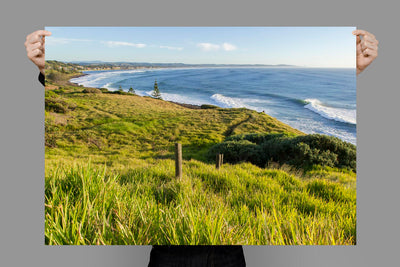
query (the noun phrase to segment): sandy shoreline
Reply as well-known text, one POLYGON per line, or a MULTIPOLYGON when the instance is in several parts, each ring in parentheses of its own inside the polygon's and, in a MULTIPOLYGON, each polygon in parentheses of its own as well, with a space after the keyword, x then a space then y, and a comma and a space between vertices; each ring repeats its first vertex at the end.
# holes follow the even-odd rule
POLYGON ((79 84, 71 82, 71 79, 73 79, 89 75, 90 74, 82 73, 80 74, 78 74, 70 77, 68 81, 69 84, 73 86, 80 86, 79 84))
MULTIPOLYGON (((165 101, 179 105, 186 108, 193 109, 201 109, 201 105, 188 104, 184 103, 176 102, 172 101, 164 100, 165 101)), ((82 86, 77 83, 74 83, 70 81, 72 79, 81 77, 89 75, 90 74, 83 73, 81 74, 75 75, 71 77, 70 78, 68 81, 69 84, 73 86, 78 86, 84 88, 95 88, 93 87, 88 87, 82 86)), ((96 89, 100 89, 102 88, 98 88, 96 89)), ((112 92, 111 90, 110 92, 112 92)), ((139 96, 138 94, 137 96, 139 96)))

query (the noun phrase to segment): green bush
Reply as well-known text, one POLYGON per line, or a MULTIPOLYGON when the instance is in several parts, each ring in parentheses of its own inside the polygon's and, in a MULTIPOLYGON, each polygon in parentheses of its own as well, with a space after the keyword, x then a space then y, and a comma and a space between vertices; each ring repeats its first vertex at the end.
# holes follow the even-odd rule
POLYGON ((55 92, 53 91, 55 90, 46 90, 45 93, 45 98, 57 98, 60 96, 55 92))
POLYGON ((114 91, 110 92, 113 94, 124 95, 133 95, 130 93, 126 92, 122 90, 116 90, 118 91, 114 91))
POLYGON ((237 141, 226 141, 222 143, 216 145, 212 147, 209 151, 208 158, 215 159, 218 153, 224 154, 224 161, 232 163, 236 163, 244 161, 252 162, 254 164, 258 165, 262 165, 261 158, 262 160, 262 152, 259 146, 247 140, 241 140, 237 141))
POLYGON ((288 164, 300 168, 309 168, 315 165, 343 168, 356 172, 356 146, 352 144, 345 142, 335 137, 317 134, 306 135, 302 136, 293 136, 286 134, 245 134, 228 137, 224 142, 211 147, 208 156, 210 160, 214 159, 216 153, 223 153, 225 162, 236 163, 243 161, 247 161, 259 166, 263 167, 270 162, 276 162, 280 164, 288 164))
POLYGON ((99 94, 103 92, 99 89, 95 88, 86 88, 81 92, 86 93, 90 93, 99 94))
POLYGON ((201 109, 218 109, 219 107, 214 105, 204 104, 202 106, 201 104, 201 109))
POLYGON ((342 168, 347 168, 353 171, 356 171, 356 146, 352 144, 343 141, 336 137, 317 134, 313 134, 309 135, 292 137, 283 137, 269 140, 261 145, 267 159, 273 161, 283 164, 285 163, 298 167, 307 168, 313 165, 318 165, 342 168))
POLYGON ((56 82, 62 80, 63 76, 63 74, 62 74, 57 71, 46 71, 46 75, 45 76, 46 80, 50 81, 51 82, 56 82))
POLYGON ((45 97, 45 110, 57 113, 66 113, 70 110, 73 110, 78 106, 74 103, 70 103, 65 101, 61 98, 59 97, 55 97, 58 95, 56 94, 53 95, 51 94, 53 96, 45 97))
POLYGON ((51 98, 45 98, 45 110, 47 111, 51 111, 57 113, 67 113, 68 111, 68 105, 65 101, 57 99, 51 98))
POLYGON ((62 94, 65 93, 65 89, 64 88, 61 88, 53 90, 54 92, 58 94, 62 94))

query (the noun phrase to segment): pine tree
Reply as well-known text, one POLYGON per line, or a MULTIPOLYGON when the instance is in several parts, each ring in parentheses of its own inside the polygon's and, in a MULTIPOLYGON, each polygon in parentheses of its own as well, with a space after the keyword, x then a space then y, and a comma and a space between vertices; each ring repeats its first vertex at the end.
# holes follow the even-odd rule
POLYGON ((154 89, 151 95, 154 98, 158 99, 162 99, 160 91, 159 91, 157 82, 155 79, 154 88, 154 89))

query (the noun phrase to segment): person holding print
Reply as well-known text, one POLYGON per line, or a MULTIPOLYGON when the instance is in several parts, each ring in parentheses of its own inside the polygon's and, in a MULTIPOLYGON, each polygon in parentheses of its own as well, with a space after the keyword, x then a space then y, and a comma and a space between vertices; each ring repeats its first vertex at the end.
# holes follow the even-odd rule
MULTIPOLYGON (((202 267, 210 266, 217 267, 241 267, 246 266, 245 259, 242 246, 233 245, 225 246, 217 246, 213 245, 203 246, 159 246, 153 246, 150 255, 149 267, 166 266, 180 266, 185 267, 189 266, 202 267)), ((356 37, 356 71, 357 75, 364 71, 375 59, 378 55, 378 45, 379 43, 374 35, 364 30, 356 30, 352 32, 356 37)), ((51 35, 51 31, 39 30, 29 34, 26 38, 25 46, 28 58, 39 68, 39 80, 44 86, 45 76, 45 37, 51 35)))

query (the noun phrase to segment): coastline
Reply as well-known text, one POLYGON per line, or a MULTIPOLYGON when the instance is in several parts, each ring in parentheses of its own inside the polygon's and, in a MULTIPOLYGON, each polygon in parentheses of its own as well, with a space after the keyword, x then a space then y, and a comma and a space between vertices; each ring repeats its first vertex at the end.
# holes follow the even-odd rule
MULTIPOLYGON (((82 88, 95 88, 100 89, 102 88, 94 87, 88 87, 80 85, 77 83, 71 82, 71 79, 73 79, 89 75, 90 74, 85 73, 81 73, 70 77, 68 80, 68 84, 72 86, 78 86, 82 88)), ((201 105, 197 105, 184 103, 172 101, 164 100, 162 101, 165 101, 176 104, 183 107, 191 109, 201 109, 201 105)), ((141 97, 145 97, 136 94, 135 95, 141 97)), ((110 92, 112 92, 111 90, 110 92)), ((205 103, 204 105, 206 105, 205 103)))
MULTIPOLYGON (((268 111, 268 107, 264 110, 252 108, 253 106, 249 107, 244 107, 247 109, 262 112, 297 130, 307 134, 318 133, 324 134, 337 137, 347 142, 351 143, 356 144, 356 140, 351 133, 347 128, 343 130, 344 126, 338 130, 339 133, 336 132, 334 126, 329 125, 323 128, 322 130, 313 125, 307 128, 305 127, 309 125, 304 126, 290 120, 285 122, 275 117, 270 115, 268 111)), ((220 100, 219 96, 211 99, 216 101, 207 102, 207 100, 203 101, 199 101, 200 99, 195 100, 197 101, 190 101, 184 97, 174 97, 174 95, 171 96, 167 94, 163 100, 180 106, 189 109, 196 109, 194 110, 204 109, 203 105, 208 105, 211 103, 216 102, 216 108, 230 108, 239 107, 234 101, 232 105, 228 105, 231 103, 229 98, 222 95, 220 100), (226 101, 227 105, 223 105, 226 101)), ((318 117, 318 120, 314 120, 316 121, 323 120, 338 121, 337 119, 330 117, 325 117, 323 113, 321 114, 320 110, 315 111, 309 108, 306 108, 311 115, 318 117), (319 118, 324 116, 324 119, 319 118)), ((98 86, 99 83, 93 83, 88 87, 74 83, 70 82, 76 86, 80 86, 82 88, 97 88, 102 89, 99 87, 92 87, 94 86, 98 86)), ((143 97, 148 97, 149 92, 143 92, 139 90, 136 95, 143 97)), ((85 76, 92 73, 82 73, 81 75, 77 75, 70 78, 70 79, 78 77, 85 76)), ((118 91, 118 89, 112 88, 108 92, 118 91)), ((160 68, 157 70, 167 69, 169 68, 160 68)), ((125 88, 124 92, 127 92, 125 88)), ((121 91, 120 94, 124 94, 121 91)))
POLYGON ((71 82, 71 79, 77 78, 89 75, 90 74, 84 73, 80 73, 82 74, 77 74, 72 76, 68 79, 67 83, 72 86, 78 86, 82 87, 79 84, 71 82))

